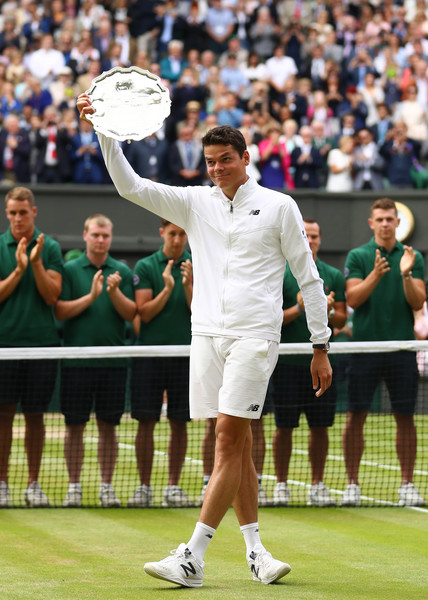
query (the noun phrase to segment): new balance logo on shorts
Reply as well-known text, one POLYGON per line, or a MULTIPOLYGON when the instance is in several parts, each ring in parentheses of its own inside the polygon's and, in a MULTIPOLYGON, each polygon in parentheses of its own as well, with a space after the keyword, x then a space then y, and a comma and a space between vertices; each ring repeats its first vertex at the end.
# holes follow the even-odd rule
POLYGON ((257 412, 259 410, 260 406, 261 405, 255 404, 251 404, 247 410, 248 411, 257 412))
POLYGON ((254 215, 256 216, 260 214, 260 209, 255 209, 254 211, 254 209, 250 211, 249 215, 254 215))

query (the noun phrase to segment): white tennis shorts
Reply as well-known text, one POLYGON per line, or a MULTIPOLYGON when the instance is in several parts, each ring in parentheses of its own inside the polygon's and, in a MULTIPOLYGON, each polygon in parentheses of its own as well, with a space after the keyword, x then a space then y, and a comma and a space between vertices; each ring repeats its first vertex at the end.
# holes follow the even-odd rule
POLYGON ((278 342, 253 338, 229 338, 194 335, 191 342, 190 365, 190 416, 195 419, 206 418, 215 418, 220 413, 243 418, 256 419, 261 417, 269 380, 278 359, 278 342))

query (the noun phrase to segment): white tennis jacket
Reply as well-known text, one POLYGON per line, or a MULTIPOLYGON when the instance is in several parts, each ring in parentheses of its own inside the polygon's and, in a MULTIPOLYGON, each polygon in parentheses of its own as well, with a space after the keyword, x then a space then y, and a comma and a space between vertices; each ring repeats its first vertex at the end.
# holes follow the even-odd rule
POLYGON ((218 187, 202 186, 174 187, 139 177, 133 170, 116 141, 98 134, 107 169, 120 195, 184 229, 187 234, 192 253, 194 280, 192 307, 192 334, 212 336, 259 338, 279 342, 283 318, 282 293, 285 266, 287 260, 302 292, 312 343, 324 343, 329 339, 331 332, 327 324, 327 303, 322 283, 312 257, 300 212, 294 200, 289 196, 260 186, 254 179, 250 178, 238 189, 231 202, 218 187))

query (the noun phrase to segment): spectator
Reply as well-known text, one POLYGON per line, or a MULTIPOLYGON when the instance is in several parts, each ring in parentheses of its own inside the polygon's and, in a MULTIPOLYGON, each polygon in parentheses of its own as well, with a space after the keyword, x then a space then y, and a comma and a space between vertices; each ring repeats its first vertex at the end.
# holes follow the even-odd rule
POLYGON ((200 113, 207 97, 207 87, 199 85, 197 74, 194 70, 189 67, 184 67, 172 93, 172 105, 170 121, 172 125, 176 125, 180 121, 186 118, 189 104, 191 102, 199 104, 199 113, 200 113))
POLYGON ((407 125, 402 121, 397 121, 390 135, 380 149, 380 153, 385 160, 386 175, 391 187, 402 188, 420 187, 424 187, 426 183, 423 171, 419 171, 416 167, 420 166, 419 157, 420 145, 415 141, 407 137, 407 125))
POLYGON ((252 113, 257 112, 263 114, 269 114, 270 101, 269 100, 269 88, 268 84, 264 81, 253 81, 250 88, 250 96, 247 102, 247 109, 248 113, 252 113))
POLYGON ((294 183, 296 188, 319 188, 318 173, 319 169, 322 168, 323 160, 319 151, 312 145, 313 135, 310 126, 302 126, 299 132, 302 139, 302 145, 297 147, 292 151, 291 158, 291 165, 295 168, 294 177, 294 183))
POLYGON ((107 56, 107 54, 113 41, 113 32, 110 13, 106 12, 102 14, 102 15, 98 24, 93 32, 93 45, 95 49, 99 52, 99 59, 104 60, 107 56))
POLYGON ((178 140, 172 144, 169 153, 169 166, 171 177, 171 184, 176 186, 197 185, 202 185, 205 178, 206 170, 205 161, 202 149, 202 145, 193 125, 184 125, 179 129, 178 140))
POLYGON ((75 100, 78 94, 78 88, 73 82, 73 73, 71 67, 65 66, 60 72, 56 81, 55 81, 48 87, 52 98, 52 103, 57 109, 61 110, 67 107, 72 109, 75 105, 75 100))
POLYGON ((68 65, 73 71, 75 77, 79 77, 88 71, 89 65, 91 61, 100 61, 100 51, 93 46, 91 31, 85 30, 81 32, 79 42, 72 48, 69 59, 68 65))
POLYGON ((119 44, 121 47, 120 61, 124 66, 128 66, 134 63, 135 56, 137 51, 137 44, 135 40, 131 37, 127 23, 124 21, 116 21, 114 27, 114 43, 119 44))
POLYGON ((2 183, 13 184, 17 182, 22 183, 30 182, 30 160, 31 145, 28 133, 20 127, 19 117, 15 114, 10 114, 4 120, 3 127, 0 132, 0 155, 1 159, 0 166, 2 183))
POLYGON ((42 127, 38 130, 35 141, 35 145, 38 151, 36 167, 37 183, 63 183, 69 180, 71 175, 71 145, 69 135, 65 128, 59 126, 59 117, 57 109, 53 106, 49 106, 44 110, 42 127))
POLYGON ((273 189, 283 190, 286 189, 294 189, 294 183, 289 171, 291 163, 291 157, 287 150, 285 143, 280 139, 282 131, 280 124, 273 124, 267 127, 266 133, 266 137, 260 141, 259 146, 260 159, 261 185, 273 189))
POLYGON ((264 62, 274 55, 275 48, 279 42, 279 29, 273 20, 268 7, 261 6, 254 23, 249 27, 248 34, 252 51, 257 54, 262 62, 264 62))
POLYGON ((238 97, 232 92, 226 92, 222 100, 221 105, 217 113, 218 121, 219 125, 228 125, 237 128, 241 127, 244 112, 242 108, 238 107, 238 97))
MULTIPOLYGON (((153 433, 161 412, 164 389, 168 398, 168 416, 170 427, 170 437, 168 449, 169 469, 168 483, 163 492, 163 506, 189 506, 190 502, 184 490, 178 486, 187 446, 187 423, 190 419, 188 401, 189 359, 185 357, 170 358, 137 358, 132 361, 131 396, 132 417, 138 420, 138 428, 135 444, 137 461, 141 484, 128 501, 128 507, 147 507, 152 505, 152 490, 150 483, 154 451, 153 433)), ((135 296, 141 323, 137 343, 147 345, 190 344, 190 307, 193 291, 191 255, 185 250, 187 239, 185 230, 163 219, 160 234, 163 240, 163 246, 159 251, 137 262, 134 273, 135 296)))
POLYGON ((325 93, 321 90, 315 90, 313 96, 313 102, 307 109, 306 115, 308 123, 311 124, 313 120, 323 123, 324 129, 328 135, 332 135, 335 130, 335 126, 332 120, 334 117, 334 112, 328 105, 325 93))
POLYGON ((0 54, 5 55, 13 49, 19 50, 21 47, 20 37, 19 32, 16 26, 16 20, 14 16, 10 15, 6 15, 3 20, 3 29, 0 33, 0 54))
POLYGON ((14 87, 12 83, 6 81, 3 85, 1 89, 0 102, 0 111, 3 118, 12 113, 19 114, 22 110, 22 105, 20 101, 15 97, 14 91, 14 87))
POLYGON ((27 79, 28 89, 29 93, 25 101, 25 104, 31 107, 33 111, 41 115, 43 114, 45 110, 48 106, 52 105, 52 97, 50 91, 47 89, 42 87, 42 85, 39 79, 33 76, 32 76, 27 79))
POLYGON ((135 172, 142 177, 164 183, 169 180, 169 145, 167 141, 156 133, 151 135, 138 141, 134 141, 130 144, 124 143, 123 148, 124 153, 135 172))
MULTIPOLYGON (((21 187, 15 187, 6 194, 6 216, 10 224, 9 228, 0 238, 0 344, 5 347, 59 346, 59 339, 55 324, 52 308, 60 293, 62 281, 62 255, 58 243, 38 230, 35 225, 37 210, 31 190, 21 187)), ((0 390, 1 417, 0 422, 0 507, 10 506, 10 491, 8 485, 9 460, 13 433, 13 421, 19 403, 25 419, 25 445, 28 467, 28 485, 24 493, 25 505, 32 507, 46 507, 49 502, 38 481, 45 437, 43 413, 47 410, 55 385, 57 373, 57 360, 42 360, 34 361, 5 361, 0 363, 2 384, 0 390)))
POLYGON ((371 127, 377 122, 378 116, 377 105, 385 101, 385 94, 380 84, 376 82, 374 72, 367 72, 364 78, 364 84, 358 88, 358 92, 360 93, 367 108, 366 127, 371 127))
POLYGON ((73 182, 77 184, 102 184, 105 180, 105 170, 100 147, 97 136, 90 124, 81 120, 79 122, 79 130, 71 139, 72 154, 71 158, 73 167, 73 182))
POLYGON ((176 2, 171 0, 167 0, 164 2, 157 2, 155 9, 157 16, 157 26, 159 30, 159 33, 157 37, 157 54, 160 59, 166 55, 169 42, 173 39, 184 39, 184 20, 180 15, 177 9, 176 2))
POLYGON ((32 53, 28 58, 27 66, 33 76, 43 81, 45 87, 48 87, 54 80, 65 65, 65 59, 63 53, 58 50, 54 47, 54 37, 50 34, 44 34, 41 39, 40 48, 32 53))
POLYGON ((388 107, 386 103, 380 103, 377 107, 378 117, 376 122, 370 129, 374 139, 379 148, 384 144, 388 137, 390 132, 393 127, 392 121, 388 107))
POLYGON ((236 64, 238 68, 244 71, 249 59, 249 52, 247 48, 242 47, 240 39, 235 35, 233 35, 229 38, 227 43, 228 47, 227 51, 223 52, 219 58, 217 62, 220 69, 222 69, 228 65, 229 61, 230 55, 236 56, 236 64))
POLYGON ((428 107, 419 104, 417 95, 418 91, 416 85, 410 84, 407 89, 402 102, 397 103, 393 116, 393 122, 403 121, 407 128, 407 133, 409 137, 424 146, 423 153, 426 154, 426 147, 428 136, 427 113, 428 107))
POLYGON ((248 58, 243 68, 243 72, 246 77, 253 85, 258 82, 265 82, 267 78, 267 72, 265 63, 261 62, 260 57, 256 52, 252 51, 248 53, 248 58))
POLYGON ((337 116, 341 119, 347 114, 352 113, 355 118, 355 127, 357 130, 365 127, 365 122, 367 117, 368 111, 367 107, 362 98, 355 85, 350 85, 346 88, 345 99, 338 105, 337 116))
MULTIPOLYGON (((86 218, 83 235, 87 251, 80 257, 67 262, 64 267, 64 279, 62 292, 55 308, 55 315, 60 321, 64 321, 64 346, 114 346, 123 345, 125 341, 125 322, 133 320, 136 311, 132 283, 132 274, 129 268, 109 255, 113 232, 113 225, 109 218, 101 214, 96 214, 86 218)), ((66 430, 64 442, 64 452, 69 478, 69 487, 63 503, 63 507, 80 507, 82 502, 82 490, 80 479, 84 456, 84 431, 94 404, 98 430, 98 460, 101 477, 99 496, 100 505, 104 507, 116 507, 122 505, 113 490, 112 482, 118 449, 116 429, 124 409, 127 369, 123 359, 99 361, 71 360, 63 361, 61 372, 61 410, 65 417, 66 430)))
POLYGON ((209 6, 205 18, 205 28, 208 39, 208 48, 213 51, 217 57, 227 50, 227 44, 228 40, 233 33, 235 25, 235 18, 233 12, 228 8, 222 6, 221 0, 209 0, 209 6))
POLYGON ((79 93, 83 93, 83 92, 88 90, 91 86, 93 79, 101 74, 101 64, 99 60, 90 60, 87 71, 81 75, 77 77, 76 83, 79 93))
POLYGON ((220 69, 220 80, 226 85, 228 90, 236 94, 240 97, 249 85, 249 81, 246 77, 243 70, 239 65, 237 59, 237 54, 229 53, 226 66, 220 69))
MULTIPOLYGON (((350 251, 345 264, 347 301, 354 310, 353 325, 353 340, 360 341, 408 340, 414 339, 414 319, 413 312, 421 309, 426 298, 424 275, 424 260, 420 253, 396 240, 396 231, 399 221, 395 203, 388 198, 378 199, 372 206, 369 225, 375 235, 369 243, 350 251)), ((399 351, 385 354, 353 354, 349 366, 349 403, 345 428, 343 434, 343 447, 348 483, 340 505, 351 506, 360 505, 361 490, 358 473, 364 447, 363 429, 377 384, 383 379, 389 392, 392 411, 396 424, 396 448, 401 470, 402 482, 399 492, 399 506, 413 506, 426 504, 413 483, 413 472, 416 455, 416 432, 413 415, 415 408, 418 375, 415 352, 399 351)))
POLYGON ((334 139, 326 134, 326 130, 323 121, 313 120, 311 124, 313 135, 313 140, 312 142, 315 148, 319 150, 322 158, 322 166, 318 172, 319 183, 320 187, 325 187, 327 179, 328 173, 327 159, 334 144, 334 139))
POLYGON ((334 116, 337 117, 338 115, 338 108, 340 104, 344 99, 344 98, 341 92, 341 84, 340 77, 339 73, 335 72, 331 72, 327 77, 325 81, 326 93, 326 98, 328 107, 332 109, 334 116))
MULTIPOLYGON (((288 505, 290 497, 287 481, 292 449, 292 441, 293 429, 298 427, 301 414, 305 414, 310 429, 309 440, 309 458, 311 466, 311 485, 308 492, 308 504, 314 506, 330 506, 336 503, 331 497, 328 489, 323 482, 325 465, 328 451, 328 428, 333 425, 336 406, 336 389, 333 384, 320 400, 315 398, 312 387, 307 377, 311 356, 281 356, 272 377, 272 385, 276 428, 273 439, 273 453, 277 483, 274 490, 273 501, 275 505, 288 505)), ((346 321, 345 280, 340 271, 321 261, 317 256, 321 242, 321 227, 315 220, 304 218, 304 226, 315 263, 323 281, 328 303, 329 327, 343 327, 346 321)), ((281 335, 281 343, 297 343, 310 341, 310 333, 307 327, 304 302, 298 285, 287 264, 283 287, 283 323, 281 335)))
POLYGON ((255 142, 253 138, 253 132, 251 128, 247 128, 243 125, 240 130, 243 135, 247 145, 247 149, 249 153, 250 157, 250 162, 247 168, 247 174, 252 177, 258 182, 260 182, 261 176, 259 169, 260 157, 260 153, 258 145, 255 142))
POLYGON ((357 144, 354 150, 354 158, 353 162, 354 178, 353 188, 356 190, 363 190, 367 189, 376 190, 381 190, 384 186, 383 180, 384 168, 384 160, 380 154, 377 145, 373 140, 373 136, 369 128, 359 130, 357 137, 357 144))
POLYGON ((283 45, 279 45, 275 47, 273 56, 266 61, 266 66, 268 78, 268 82, 270 86, 272 100, 283 101, 284 86, 287 79, 292 75, 297 75, 297 68, 293 59, 285 55, 285 49, 283 45))
POLYGON ((160 61, 161 77, 167 80, 169 83, 174 84, 178 81, 183 70, 187 66, 187 62, 183 55, 183 43, 179 40, 172 40, 168 45, 168 55, 160 61))
POLYGON ((190 6, 189 13, 184 19, 183 26, 183 36, 185 53, 191 49, 195 49, 202 53, 206 50, 206 35, 204 29, 204 24, 202 16, 199 13, 199 7, 196 2, 192 2, 190 6))
POLYGON ((331 192, 350 192, 353 188, 352 169, 353 161, 354 137, 344 135, 339 138, 339 147, 331 150, 328 155, 327 164, 329 170, 326 187, 326 191, 331 192))

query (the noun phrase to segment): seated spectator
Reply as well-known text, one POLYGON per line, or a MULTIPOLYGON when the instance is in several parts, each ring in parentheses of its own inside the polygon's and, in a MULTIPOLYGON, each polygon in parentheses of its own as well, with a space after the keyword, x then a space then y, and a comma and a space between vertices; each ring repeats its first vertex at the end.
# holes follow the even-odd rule
POLYGON ((42 126, 36 134, 35 145, 38 150, 36 167, 37 183, 63 183, 70 180, 71 174, 71 141, 68 133, 65 128, 59 127, 59 115, 57 110, 54 106, 49 106, 44 110, 42 126))
POLYGON ((280 140, 282 132, 280 125, 274 123, 266 128, 266 137, 260 141, 259 145, 260 161, 261 185, 271 189, 294 189, 294 183, 289 171, 291 164, 291 158, 283 141, 280 140))
POLYGON ((71 157, 73 169, 73 182, 79 184, 100 184, 104 183, 104 163, 98 138, 91 124, 83 120, 79 119, 79 131, 71 138, 72 152, 71 157))
POLYGON ((353 186, 355 190, 361 190, 365 189, 380 190, 384 188, 383 178, 384 168, 384 161, 379 152, 377 145, 373 140, 373 136, 370 130, 366 128, 359 131, 357 137, 357 145, 354 150, 354 159, 353 163, 354 175, 354 184, 353 186))
POLYGON ((302 126, 299 132, 302 139, 302 145, 295 148, 291 155, 291 165, 295 168, 294 177, 295 188, 319 188, 318 171, 322 166, 323 162, 321 154, 312 144, 313 135, 310 126, 302 126))
POLYGON ((11 113, 4 118, 3 127, 0 132, 0 171, 2 183, 6 183, 10 185, 17 183, 25 183, 30 182, 30 160, 31 144, 28 132, 20 127, 19 116, 11 113))
POLYGON ((217 113, 218 121, 218 125, 229 125, 236 128, 240 127, 242 123, 242 119, 244 112, 244 110, 238 106, 239 100, 235 93, 230 92, 226 92, 226 93, 222 100, 221 105, 217 113))
POLYGON ((352 170, 354 141, 351 136, 342 136, 339 140, 339 147, 331 150, 328 155, 327 162, 329 172, 327 178, 326 191, 331 192, 348 192, 353 189, 352 170))
POLYGON ((195 134, 195 129, 190 125, 185 125, 180 128, 178 135, 178 140, 171 145, 169 153, 169 165, 171 181, 172 185, 180 186, 193 185, 202 185, 206 172, 206 165, 201 143, 199 138, 195 134))
POLYGON ((423 178, 418 176, 417 170, 414 165, 419 165, 419 158, 420 144, 414 140, 407 137, 407 125, 402 121, 397 121, 392 131, 391 137, 380 147, 380 153, 385 160, 386 166, 386 175, 389 181, 390 186, 396 188, 412 188, 415 183, 415 187, 423 187, 424 183, 423 178))

